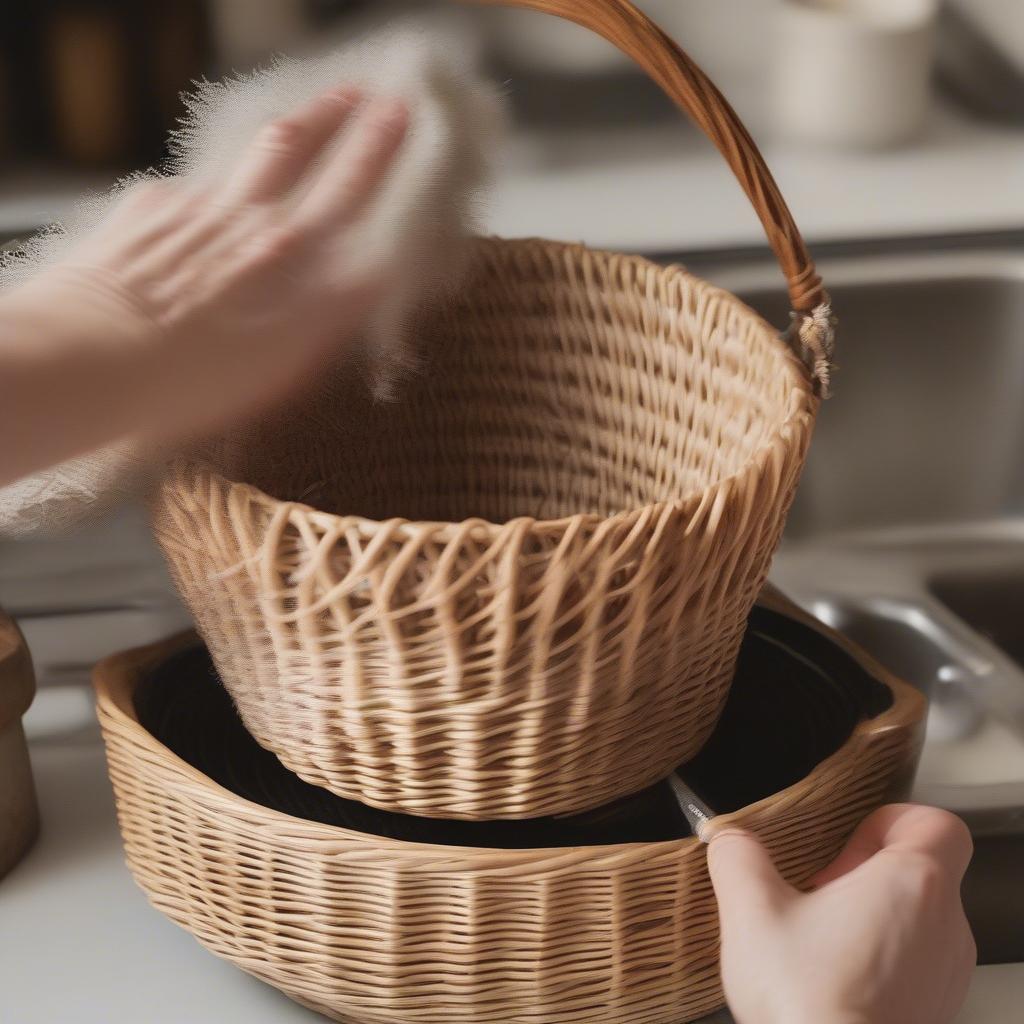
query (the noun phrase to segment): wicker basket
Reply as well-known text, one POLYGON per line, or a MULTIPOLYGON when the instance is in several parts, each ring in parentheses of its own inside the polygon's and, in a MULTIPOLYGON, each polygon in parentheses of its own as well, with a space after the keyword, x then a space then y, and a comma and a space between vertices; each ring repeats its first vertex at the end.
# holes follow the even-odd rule
MULTIPOLYGON (((717 916, 702 844, 693 838, 665 842, 509 851, 396 841, 293 817, 238 797, 171 752, 140 725, 133 698, 142 680, 176 694, 184 678, 151 676, 192 637, 113 658, 96 671, 100 713, 129 866, 155 906, 190 931, 210 950, 334 1019, 362 1024, 499 1024, 526 1019, 538 1024, 680 1024, 722 1004, 717 962, 717 916)), ((828 731, 836 702, 864 701, 864 686, 885 690, 884 710, 856 726, 844 744, 798 781, 770 797, 713 820, 712 829, 738 823, 762 836, 786 877, 801 884, 834 857, 859 821, 879 804, 905 794, 921 746, 924 699, 817 626, 782 671, 760 673, 753 665, 748 696, 762 683, 779 687, 779 711, 748 716, 748 733, 761 722, 802 737, 828 731), (812 657, 836 680, 846 679, 845 697, 790 706, 782 700, 786 678, 806 671, 812 657)), ((739 793, 758 769, 736 738, 739 793)), ((178 735, 195 744, 184 708, 178 735)), ((216 742, 209 746, 209 765, 224 765, 216 742)), ((465 831, 487 829, 482 822, 453 822, 465 831)), ((405 818, 422 829, 438 828, 437 822, 405 818)), ((228 768, 240 768, 237 747, 228 768)))
POLYGON ((649 785, 700 749, 722 709, 748 613, 765 578, 806 454, 827 367, 831 323, 821 283, 763 161, 725 101, 670 40, 624 0, 518 0, 518 5, 554 11, 593 27, 633 55, 715 139, 757 206, 790 282, 795 328, 784 338, 733 297, 673 267, 545 241, 481 241, 476 275, 456 305, 422 326, 421 348, 431 363, 401 403, 381 407, 344 380, 213 460, 177 463, 155 498, 154 529, 177 581, 250 732, 309 782, 378 807, 437 817, 522 818, 592 808, 649 785))

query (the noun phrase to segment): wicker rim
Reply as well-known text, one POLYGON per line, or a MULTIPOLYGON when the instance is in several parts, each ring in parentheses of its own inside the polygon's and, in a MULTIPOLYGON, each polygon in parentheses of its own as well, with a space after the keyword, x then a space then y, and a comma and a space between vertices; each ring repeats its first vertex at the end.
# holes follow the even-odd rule
MULTIPOLYGON (((783 455, 789 430, 802 419, 816 416, 820 400, 807 386, 807 370, 792 348, 779 338, 779 345, 785 356, 785 371, 789 376, 789 409, 784 419, 775 427, 773 435, 738 471, 681 497, 620 510, 609 515, 579 513, 554 519, 540 519, 524 516, 512 518, 509 523, 529 522, 538 534, 559 534, 573 524, 606 524, 607 528, 631 524, 642 516, 693 505, 693 518, 729 491, 760 475, 768 462, 783 455)), ((228 483, 230 493, 279 514, 282 508, 302 514, 321 524, 352 523, 371 530, 384 522, 404 533, 406 527, 429 528, 437 532, 438 539, 448 542, 471 526, 492 536, 507 526, 478 516, 456 521, 413 520, 403 517, 375 520, 363 516, 330 513, 299 501, 283 501, 249 483, 229 479, 198 458, 189 464, 189 470, 201 479, 228 483)), ((566 255, 587 253, 613 261, 655 266, 668 277, 674 275, 697 283, 718 301, 759 324, 765 331, 778 337, 778 332, 769 322, 730 292, 708 283, 677 264, 662 266, 641 256, 621 254, 576 243, 560 243, 534 237, 507 240, 491 236, 477 240, 483 245, 510 244, 526 247, 557 247, 566 255)))
MULTIPOLYGON (((197 641, 195 632, 187 631, 159 644, 138 648, 106 659, 97 666, 93 676, 99 707, 114 722, 133 733, 135 743, 233 806, 246 805, 254 820, 259 818, 278 827, 289 826, 295 839, 310 842, 354 841, 363 845, 370 856, 391 855, 407 865, 411 860, 434 866, 439 859, 457 857, 460 869, 494 869, 507 873, 509 868, 556 862, 568 866, 584 860, 598 867, 606 859, 614 859, 620 867, 622 856, 633 854, 638 860, 669 851, 682 851, 700 845, 702 840, 695 837, 651 843, 624 844, 595 847, 508 850, 474 847, 453 847, 382 838, 344 828, 307 821, 247 800, 219 785, 158 741, 140 723, 131 700, 135 683, 129 670, 144 668, 197 641)), ((918 729, 917 745, 922 744, 926 698, 917 690, 891 673, 863 650, 806 613, 769 587, 759 603, 808 625, 852 656, 862 668, 883 682, 893 693, 893 706, 875 718, 861 721, 844 745, 795 784, 735 812, 714 817, 702 834, 706 843, 739 820, 749 820, 764 811, 776 817, 801 800, 803 794, 836 763, 848 761, 852 747, 894 731, 918 729)), ((250 834, 259 839, 259 828, 253 824, 250 834)))

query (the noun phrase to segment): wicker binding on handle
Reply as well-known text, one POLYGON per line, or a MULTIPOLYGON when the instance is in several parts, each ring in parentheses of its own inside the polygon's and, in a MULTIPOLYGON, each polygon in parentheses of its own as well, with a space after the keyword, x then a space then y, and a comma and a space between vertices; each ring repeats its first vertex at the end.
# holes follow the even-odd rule
MULTIPOLYGON (((786 342, 738 300, 677 268, 552 242, 481 240, 475 276, 453 306, 421 327, 431 367, 399 404, 383 408, 370 403, 356 382, 330 382, 323 394, 207 461, 177 463, 155 496, 153 525, 172 572, 250 733, 306 781, 383 809, 444 818, 524 818, 586 810, 651 785, 700 749, 722 709, 749 611, 766 577, 806 455, 818 404, 815 385, 786 342)), ((594 26, 630 52, 712 132, 757 200, 801 306, 823 298, 803 244, 755 149, 722 98, 664 34, 622 0, 527 2, 594 26)))
MULTIPOLYGON (((209 780, 153 738, 139 723, 131 698, 139 679, 191 638, 108 659, 96 672, 99 709, 129 867, 155 907, 194 934, 207 948, 319 1012, 350 1024, 497 1024, 526 1019, 537 1024, 679 1024, 705 1015, 723 1003, 718 967, 718 917, 702 844, 695 839, 636 845, 517 851, 445 847, 394 841, 294 818, 241 799, 209 780)), ((749 829, 765 842, 785 876, 799 886, 833 859, 857 825, 875 807, 906 794, 920 748, 925 700, 819 624, 813 627, 850 653, 894 692, 892 708, 859 726, 846 744, 796 785, 712 823, 749 829)))

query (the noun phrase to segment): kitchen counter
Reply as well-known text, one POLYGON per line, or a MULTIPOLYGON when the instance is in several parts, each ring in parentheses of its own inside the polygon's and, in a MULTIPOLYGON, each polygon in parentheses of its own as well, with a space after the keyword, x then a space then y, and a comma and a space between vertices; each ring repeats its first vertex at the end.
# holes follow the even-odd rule
MULTIPOLYGON (((309 1024, 322 1019, 205 951, 186 933, 149 907, 124 865, 98 729, 90 723, 70 729, 66 707, 57 717, 52 714, 56 691, 42 693, 29 719, 35 737, 32 751, 44 822, 41 840, 23 864, 0 883, 0 1018, 7 1024, 255 1024, 309 1024), (48 729, 58 717, 66 719, 60 733, 40 734, 43 718, 48 729)), ((1024 1004, 1024 965, 978 968, 968 1004, 956 1024, 1011 1024, 1024 1004)), ((89 710, 84 693, 78 693, 77 713, 89 710)))
MULTIPOLYGON (((556 132, 514 137, 486 222, 491 231, 509 237, 539 235, 613 249, 658 253, 766 245, 759 221, 720 155, 692 126, 673 121, 652 127, 585 132, 556 132)), ((1024 130, 977 121, 949 106, 937 106, 926 135, 903 148, 877 152, 839 151, 767 141, 762 150, 807 241, 815 243, 1024 228, 1024 130)))
MULTIPOLYGON (((546 128, 516 132, 507 144, 493 196, 481 213, 485 230, 508 237, 539 236, 585 242, 598 247, 655 253, 764 246, 760 223, 720 156, 694 127, 672 115, 638 127, 546 128)), ((902 148, 877 152, 823 150, 766 139, 764 153, 805 237, 813 243, 1024 228, 1024 130, 975 120, 951 106, 938 105, 924 136, 902 148)), ((100 175, 68 175, 36 168, 0 177, 0 239, 64 216, 81 191, 109 185, 100 175)))

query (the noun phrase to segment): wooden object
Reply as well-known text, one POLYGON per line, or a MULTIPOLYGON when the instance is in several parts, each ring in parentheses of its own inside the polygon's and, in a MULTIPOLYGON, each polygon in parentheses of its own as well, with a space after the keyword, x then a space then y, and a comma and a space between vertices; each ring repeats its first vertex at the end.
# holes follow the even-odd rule
MULTIPOLYGON (((706 847, 693 838, 652 843, 509 850, 444 846, 388 839, 291 816, 234 795, 176 755, 140 725, 134 698, 141 682, 195 639, 191 635, 109 659, 95 672, 100 715, 129 867, 155 907, 192 932, 206 947, 314 1009, 350 1024, 500 1024, 526 1018, 540 1024, 684 1024, 720 1006, 717 911, 706 865, 706 847)), ((769 594, 765 604, 807 624, 810 639, 790 655, 797 673, 823 639, 830 656, 887 693, 882 711, 858 724, 845 742, 784 790, 712 820, 711 829, 741 825, 763 839, 786 878, 800 886, 834 858, 857 825, 873 809, 907 793, 923 738, 924 698, 837 636, 769 594)), ((785 707, 785 729, 822 728, 821 707, 785 707)), ((745 748, 734 753, 746 773, 766 768, 744 757, 745 748)), ((160 685, 174 687, 179 680, 169 675, 160 685)))
POLYGON ((27 746, 21 720, 31 703, 35 692, 35 684, 31 658, 17 625, 0 611, 0 878, 7 874, 29 849, 37 836, 39 824, 38 809, 31 773, 27 746))
MULTIPOLYGON (((816 387, 786 341, 738 300, 676 268, 549 241, 480 241, 475 278, 443 316, 420 327, 430 367, 398 404, 377 407, 347 381, 205 461, 183 461, 169 474, 153 501, 153 527, 181 591, 250 732, 297 774, 316 785, 381 808, 437 817, 522 818, 587 810, 646 787, 702 748, 723 706, 748 614, 766 576, 802 468, 818 406, 816 387)), ((761 215, 787 276, 802 335, 813 330, 824 294, 802 241, 756 149, 721 96, 667 36, 623 0, 530 0, 517 5, 553 11, 598 31, 635 58, 717 142, 761 215)))

